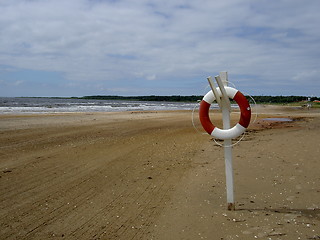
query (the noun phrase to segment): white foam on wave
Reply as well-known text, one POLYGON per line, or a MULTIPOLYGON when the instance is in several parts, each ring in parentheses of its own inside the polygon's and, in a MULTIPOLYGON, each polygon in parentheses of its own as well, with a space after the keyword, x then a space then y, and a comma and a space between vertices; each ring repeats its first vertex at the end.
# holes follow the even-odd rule
POLYGON ((109 112, 132 111, 140 111, 175 110, 192 110, 198 103, 189 103, 157 102, 149 102, 115 101, 90 101, 86 102, 84 101, 64 102, 59 100, 59 102, 47 102, 39 103, 36 98, 35 101, 31 103, 29 99, 28 104, 23 103, 17 104, 16 102, 8 103, 4 106, 0 106, 0 114, 10 114, 51 113, 76 112, 109 112))

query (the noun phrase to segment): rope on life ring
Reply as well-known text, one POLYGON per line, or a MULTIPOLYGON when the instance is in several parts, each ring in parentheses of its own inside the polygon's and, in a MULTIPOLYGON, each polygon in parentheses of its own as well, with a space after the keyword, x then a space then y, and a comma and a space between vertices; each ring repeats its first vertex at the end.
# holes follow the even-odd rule
MULTIPOLYGON (((203 98, 200 104, 199 115, 200 121, 205 131, 212 136, 217 139, 225 140, 228 139, 232 139, 237 137, 244 133, 250 122, 251 116, 251 108, 245 96, 241 92, 234 88, 230 87, 225 87, 226 92, 229 98, 235 100, 239 107, 241 112, 239 122, 233 127, 229 129, 221 129, 213 125, 209 117, 209 110, 211 105, 215 99, 215 97, 212 91, 209 91, 203 98)), ((221 92, 219 88, 216 88, 219 95, 221 98, 221 92)))

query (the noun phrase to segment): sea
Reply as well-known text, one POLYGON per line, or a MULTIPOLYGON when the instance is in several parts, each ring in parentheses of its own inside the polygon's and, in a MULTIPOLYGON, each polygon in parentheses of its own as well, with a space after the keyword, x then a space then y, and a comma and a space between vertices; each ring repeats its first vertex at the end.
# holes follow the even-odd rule
POLYGON ((93 100, 70 98, 30 98, 0 97, 0 114, 31 114, 48 113, 93 112, 111 112, 134 111, 149 111, 172 110, 193 110, 197 106, 197 102, 192 103, 188 102, 167 102, 145 101, 136 101, 114 100, 93 100))

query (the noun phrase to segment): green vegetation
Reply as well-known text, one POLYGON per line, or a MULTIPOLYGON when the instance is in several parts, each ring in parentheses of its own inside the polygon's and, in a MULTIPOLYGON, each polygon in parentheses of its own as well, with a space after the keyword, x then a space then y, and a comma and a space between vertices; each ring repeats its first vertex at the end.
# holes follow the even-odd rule
POLYGON ((106 95, 108 96, 101 95, 98 95, 94 96, 85 96, 80 99, 88 99, 107 100, 122 100, 141 101, 158 101, 177 102, 194 102, 203 98, 203 96, 195 96, 197 95, 187 96, 174 95, 172 96, 158 96, 154 95, 148 96, 120 96, 106 95))
MULTIPOLYGON (((294 103, 303 102, 308 100, 308 97, 304 96, 253 96, 253 97, 257 103, 274 103, 278 104, 281 103, 285 104, 290 103, 294 103)), ((319 100, 319 98, 313 97, 309 99, 312 101, 317 100, 319 100)))
MULTIPOLYGON (((86 99, 109 100, 120 100, 143 101, 156 101, 179 102, 195 102, 202 99, 204 97, 199 95, 185 96, 176 95, 170 96, 158 96, 154 95, 148 96, 126 96, 106 95, 97 95, 93 96, 85 96, 78 99, 86 99)), ((305 96, 252 96, 256 102, 256 103, 273 104, 281 104, 300 103, 305 101, 309 98, 305 96)), ((311 101, 317 100, 320 100, 320 98, 314 97, 313 98, 312 96, 311 101)), ((249 99, 250 101, 250 97, 246 97, 249 99)), ((314 103, 314 105, 319 105, 315 103, 314 103)))

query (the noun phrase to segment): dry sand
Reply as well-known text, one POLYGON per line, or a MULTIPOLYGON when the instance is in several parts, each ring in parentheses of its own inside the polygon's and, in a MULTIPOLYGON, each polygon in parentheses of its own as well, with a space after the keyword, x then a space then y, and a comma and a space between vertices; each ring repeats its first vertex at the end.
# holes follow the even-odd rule
MULTIPOLYGON (((244 139, 233 148, 234 164, 236 211, 226 211, 226 199, 223 148, 214 144, 209 135, 201 134, 194 130, 191 123, 191 113, 186 111, 170 112, 96 113, 37 115, 0 115, 0 239, 164 239, 320 239, 320 177, 319 173, 320 137, 320 111, 312 109, 308 111, 303 109, 265 106, 258 106, 258 119, 250 127, 244 139), (267 117, 291 117, 295 122, 277 122, 263 121, 267 117)), ((215 113, 212 119, 219 124, 220 114, 215 113)), ((238 114, 234 113, 233 122, 237 121, 238 114)), ((200 129, 199 122, 195 119, 195 125, 200 129)))

